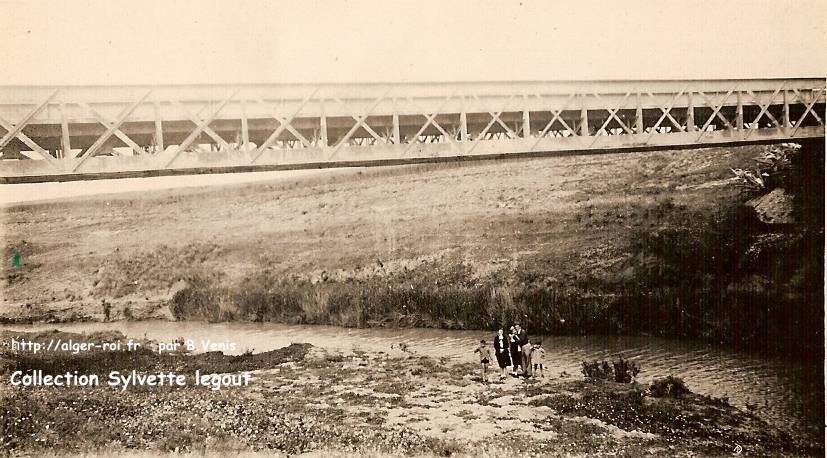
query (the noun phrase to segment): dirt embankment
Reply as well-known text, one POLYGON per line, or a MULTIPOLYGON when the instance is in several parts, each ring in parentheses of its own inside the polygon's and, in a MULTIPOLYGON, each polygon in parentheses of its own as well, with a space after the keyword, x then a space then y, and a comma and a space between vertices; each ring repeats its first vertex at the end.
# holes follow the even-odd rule
MULTIPOLYGON (((383 454, 485 456, 520 453, 529 455, 664 456, 719 456, 739 451, 749 456, 823 455, 823 443, 819 437, 792 436, 775 429, 754 415, 728 405, 726 401, 687 393, 678 398, 664 397, 642 385, 585 380, 580 375, 549 371, 544 378, 510 378, 482 384, 477 366, 417 355, 411 351, 333 353, 301 343, 271 352, 230 357, 219 354, 163 356, 153 352, 120 352, 92 351, 82 358, 66 353, 45 353, 35 358, 6 348, 0 349, 0 442, 4 450, 23 456, 66 453, 111 456, 133 451, 168 452, 194 452, 211 456, 232 456, 253 451, 289 453, 320 452, 351 456, 383 454), (49 375, 70 372, 105 374, 110 370, 137 369, 141 372, 161 371, 230 373, 252 371, 253 379, 250 385, 213 390, 203 386, 114 388, 108 387, 23 387, 6 384, 12 370, 40 370, 49 375)), ((78 342, 124 339, 117 334, 90 336, 56 332, 48 335, 15 334, 16 339, 37 340, 56 338, 78 342)), ((12 337, 4 332, 4 343, 12 337)))
POLYGON ((124 194, 2 208, 4 253, 21 252, 21 268, 3 267, 1 317, 6 321, 106 319, 138 319, 150 317, 221 320, 258 320, 362 326, 398 325, 455 328, 494 328, 517 318, 541 333, 644 333, 706 339, 754 348, 819 348, 820 301, 823 266, 812 255, 823 236, 823 221, 819 231, 768 227, 745 211, 730 168, 749 168, 767 147, 754 147, 615 154, 378 169, 317 180, 124 194))

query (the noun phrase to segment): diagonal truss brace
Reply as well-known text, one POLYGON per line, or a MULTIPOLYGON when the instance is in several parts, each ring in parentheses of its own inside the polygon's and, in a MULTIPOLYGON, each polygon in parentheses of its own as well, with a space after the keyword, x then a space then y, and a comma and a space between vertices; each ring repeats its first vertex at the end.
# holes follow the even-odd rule
POLYGON ((282 116, 278 113, 271 110, 264 100, 258 99, 255 101, 268 109, 270 116, 278 122, 280 126, 284 126, 284 129, 291 133, 300 142, 303 147, 311 147, 312 143, 295 128, 292 125, 292 119, 282 116))
MULTIPOLYGON (((196 127, 184 141, 179 145, 175 154, 165 162, 164 167, 167 167, 198 138, 201 134, 207 130, 209 125, 221 111, 235 96, 239 92, 236 89, 232 94, 223 100, 207 117, 196 123, 196 127)), ((208 133, 213 138, 221 144, 226 147, 227 143, 217 135, 214 137, 208 133)), ((196 122, 194 118, 192 122, 196 122)))
POLYGON ((515 96, 513 93, 506 101, 502 109, 495 113, 491 113, 492 118, 486 126, 474 140, 471 146, 464 154, 469 155, 477 147, 479 143, 485 135, 499 118, 506 109, 515 96))
POLYGON ((728 98, 739 88, 735 88, 730 90, 722 97, 718 103, 714 103, 704 92, 698 91, 697 93, 701 95, 707 103, 707 107, 713 109, 712 113, 702 126, 700 130, 700 134, 696 141, 700 141, 704 137, 706 130, 711 124, 716 117, 720 119, 726 125, 729 130, 733 130, 735 129, 731 122, 722 115, 721 111, 728 98))
MULTIPOLYGON (((676 127, 682 132, 686 130, 685 126, 679 122, 671 115, 671 111, 674 107, 678 99, 687 91, 685 87, 670 103, 669 107, 665 109, 661 106, 657 107, 662 111, 662 116, 653 128, 653 130, 660 126, 661 122, 666 118, 668 118, 672 124, 676 127)), ((651 92, 646 93, 650 98, 655 98, 651 92)))
MULTIPOLYGON (((617 112, 626 107, 627 101, 632 93, 633 92, 627 92, 617 107, 613 108, 605 108, 609 115, 600 128, 596 132, 594 139, 589 146, 590 149, 600 139, 598 134, 602 131, 608 135, 608 133, 605 129, 612 120, 615 119, 627 134, 633 134, 633 131, 617 116, 617 112)), ((603 103, 603 99, 596 93, 592 94, 603 103)))
POLYGON ((253 154, 249 162, 250 164, 254 164, 274 142, 275 143, 281 133, 290 126, 293 120, 304 108, 307 104, 315 95, 319 90, 319 88, 315 88, 307 97, 305 97, 297 109, 293 111, 289 117, 284 117, 276 116, 275 118, 279 125, 274 131, 258 148, 253 154))
POLYGON ((422 115, 426 117, 426 121, 415 134, 411 137, 412 139, 401 155, 404 157, 419 141, 419 136, 427 129, 429 125, 433 125, 441 134, 448 138, 451 143, 455 143, 453 136, 447 132, 435 120, 436 117, 445 105, 454 97, 455 91, 452 91, 442 102, 439 107, 430 114, 426 114, 413 102, 413 98, 407 97, 408 102, 416 107, 423 112, 422 115))
POLYGON ((365 121, 368 116, 372 115, 374 110, 383 101, 394 87, 391 86, 380 96, 374 100, 367 110, 360 115, 353 116, 356 121, 355 125, 351 127, 347 133, 343 136, 333 149, 327 160, 332 160, 338 153, 338 152, 343 146, 361 126, 365 126, 366 130, 376 139, 379 138, 377 134, 370 129, 370 131, 365 121))
MULTIPOLYGON (((552 118, 539 133, 537 139, 530 149, 532 151, 534 150, 546 135, 551 128, 555 121, 559 121, 573 136, 576 135, 575 130, 570 127, 561 116, 564 111, 568 109, 568 104, 579 94, 579 88, 570 94, 563 104, 562 108, 558 110, 552 109, 547 110, 552 114, 552 118)), ((543 97, 535 93, 535 97, 542 101, 546 101, 543 97)))
MULTIPOLYGON (((663 121, 668 115, 672 120, 672 122, 676 124, 680 127, 680 125, 673 120, 675 119, 671 117, 670 112, 674 107, 679 99, 686 91, 686 86, 681 91, 674 96, 669 103, 667 108, 657 107, 662 111, 662 115, 659 118, 657 122, 652 126, 650 133, 645 142, 647 145, 656 133, 658 128, 663 121)), ((651 96, 654 97, 651 93, 647 93, 651 96)))
POLYGON ((40 113, 57 94, 60 90, 55 90, 44 100, 27 113, 22 119, 15 124, 9 122, 0 117, 0 127, 8 131, 0 140, 0 149, 4 148, 12 139, 17 138, 43 158, 53 165, 57 164, 55 159, 44 149, 22 132, 22 129, 36 116, 40 113))
POLYGON ((419 105, 415 103, 412 97, 406 97, 407 101, 418 110, 420 111, 422 115, 426 118, 426 122, 420 130, 417 135, 414 136, 414 142, 418 141, 419 136, 429 125, 433 125, 442 135, 449 139, 450 142, 454 143, 455 135, 448 133, 435 119, 441 110, 454 95, 455 91, 445 98, 440 106, 434 113, 426 114, 426 111, 422 109, 419 105))
POLYGON ((125 107, 112 124, 110 124, 105 133, 98 138, 80 157, 71 168, 71 171, 75 171, 87 160, 94 155, 97 150, 104 144, 134 111, 153 91, 149 90, 140 98, 127 107, 125 107))
MULTIPOLYGON (((488 107, 486 105, 486 110, 491 117, 493 122, 494 121, 502 127, 511 138, 516 138, 518 137, 517 133, 504 123, 500 117, 505 110, 500 111, 496 113, 488 107)), ((482 104, 482 102, 477 95, 473 95, 472 97, 482 104)), ((513 94, 509 99, 509 101, 515 97, 513 94)))
POLYGON ((751 90, 746 91, 753 99, 754 103, 760 107, 760 112, 751 123, 753 127, 746 133, 745 139, 749 137, 754 131, 758 129, 758 122, 765 114, 778 129, 782 128, 781 123, 768 111, 770 106, 771 106, 779 92, 783 90, 786 84, 786 82, 773 92, 766 104, 751 90))
POLYGON ((0 148, 5 147, 13 138, 23 136, 22 129, 30 122, 32 118, 38 115, 43 110, 59 91, 60 90, 56 90, 51 93, 52 94, 27 113, 22 119, 12 126, 8 128, 4 126, 4 129, 9 130, 0 140, 0 148))
MULTIPOLYGON (((89 103, 81 102, 77 104, 82 107, 92 114, 101 124, 108 128, 114 125, 116 123, 100 113, 88 104, 89 103)), ((137 154, 143 154, 144 150, 120 130, 118 125, 114 131, 114 135, 124 142, 128 146, 137 154)))
POLYGON ((813 98, 806 106, 804 111, 795 124, 793 130, 790 135, 790 137, 794 136, 802 125, 804 120, 808 114, 812 114, 822 126, 824 123, 813 108, 816 103, 818 102, 820 97, 824 91, 823 87, 814 92, 813 98))
MULTIPOLYGON (((213 139, 221 147, 225 149, 229 148, 228 143, 221 137, 208 125, 211 120, 200 119, 191 112, 184 104, 179 101, 169 101, 174 105, 179 108, 184 115, 204 133, 213 139)), ((217 111, 212 117, 213 119, 217 115, 217 111)), ((191 146, 188 143, 186 147, 191 146)), ((179 147, 182 151, 184 148, 179 147)))

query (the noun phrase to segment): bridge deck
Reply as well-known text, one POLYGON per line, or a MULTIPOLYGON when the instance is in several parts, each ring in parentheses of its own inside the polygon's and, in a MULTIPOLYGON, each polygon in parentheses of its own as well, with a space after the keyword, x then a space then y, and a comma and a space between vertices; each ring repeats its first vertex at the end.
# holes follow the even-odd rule
POLYGON ((245 170, 411 162, 469 157, 550 152, 678 147, 796 140, 824 137, 825 79, 760 79, 740 80, 535 82, 374 84, 207 85, 147 87, 138 86, 0 87, 0 183, 87 178, 134 173, 156 174, 211 170, 245 170))

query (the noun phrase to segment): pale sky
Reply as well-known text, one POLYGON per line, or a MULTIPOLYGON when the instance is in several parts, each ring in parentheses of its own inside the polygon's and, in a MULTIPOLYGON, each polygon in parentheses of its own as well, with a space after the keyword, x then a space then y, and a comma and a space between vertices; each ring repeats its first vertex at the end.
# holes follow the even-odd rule
POLYGON ((826 76, 827 68, 827 0, 689 1, 481 1, 420 0, 416 1, 309 0, 295 1, 0 1, 0 84, 85 84, 429 81, 597 79, 658 79, 826 76))

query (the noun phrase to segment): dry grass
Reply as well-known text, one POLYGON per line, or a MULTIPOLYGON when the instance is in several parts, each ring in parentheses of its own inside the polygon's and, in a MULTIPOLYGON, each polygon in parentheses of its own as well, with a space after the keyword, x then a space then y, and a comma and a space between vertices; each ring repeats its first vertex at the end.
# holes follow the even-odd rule
MULTIPOLYGON (((340 171, 303 180, 79 198, 58 202, 2 207, 4 252, 17 248, 24 258, 22 269, 2 271, 0 318, 11 321, 103 319, 102 301, 110 302, 114 319, 151 317, 220 320, 264 320, 356 326, 432 326, 452 329, 493 328, 518 318, 539 332, 576 334, 643 332, 729 342, 751 346, 786 336, 795 319, 766 334, 762 326, 777 322, 783 309, 803 310, 800 322, 811 323, 812 278, 819 278, 817 269, 783 266, 794 278, 775 278, 776 272, 757 272, 762 281, 779 287, 758 292, 728 270, 748 279, 756 273, 739 267, 739 252, 720 248, 736 239, 748 246, 754 233, 743 220, 720 218, 740 198, 738 188, 728 185, 729 169, 748 167, 765 147, 755 147, 613 154, 340 171), (751 302, 763 311, 754 329, 734 332, 732 324, 742 314, 752 315, 751 302), (687 262, 713 281, 681 269, 687 262)), ((818 235, 809 234, 784 250, 789 253, 809 253, 818 235)))

